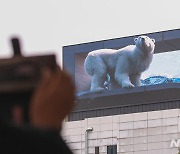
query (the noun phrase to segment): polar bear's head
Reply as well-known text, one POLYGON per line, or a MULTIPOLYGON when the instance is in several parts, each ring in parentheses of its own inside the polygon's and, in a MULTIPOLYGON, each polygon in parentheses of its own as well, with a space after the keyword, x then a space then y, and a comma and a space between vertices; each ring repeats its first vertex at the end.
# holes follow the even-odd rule
POLYGON ((155 39, 152 39, 147 36, 139 36, 139 37, 134 39, 135 43, 137 48, 144 53, 153 53, 154 52, 155 44, 155 39))

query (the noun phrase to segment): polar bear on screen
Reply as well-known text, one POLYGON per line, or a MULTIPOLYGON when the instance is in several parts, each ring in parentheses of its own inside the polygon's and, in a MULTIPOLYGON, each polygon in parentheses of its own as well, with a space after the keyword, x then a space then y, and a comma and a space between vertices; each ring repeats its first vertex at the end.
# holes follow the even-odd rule
POLYGON ((84 67, 88 75, 92 76, 91 82, 91 86, 90 91, 93 92, 100 92, 104 90, 104 84, 107 79, 108 74, 110 76, 111 88, 117 87, 118 84, 121 88, 125 88, 123 87, 129 88, 141 85, 140 84, 140 79, 142 72, 144 72, 149 66, 152 60, 155 46, 155 40, 150 38, 147 36, 138 36, 140 37, 134 39, 135 43, 135 45, 130 45, 123 48, 117 50, 113 49, 102 49, 93 51, 88 54, 85 60, 84 67))

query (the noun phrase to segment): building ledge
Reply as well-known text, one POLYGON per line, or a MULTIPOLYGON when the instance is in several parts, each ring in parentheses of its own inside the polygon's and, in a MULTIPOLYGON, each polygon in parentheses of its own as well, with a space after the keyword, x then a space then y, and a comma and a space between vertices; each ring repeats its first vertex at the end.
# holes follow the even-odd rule
POLYGON ((74 110, 75 111, 91 110, 103 108, 110 108, 124 106, 129 106, 134 105, 145 104, 163 102, 171 101, 180 100, 180 83, 167 83, 163 84, 152 85, 137 87, 130 89, 126 89, 124 88, 112 90, 107 90, 101 93, 88 93, 84 95, 78 97, 76 102, 76 106, 74 110))

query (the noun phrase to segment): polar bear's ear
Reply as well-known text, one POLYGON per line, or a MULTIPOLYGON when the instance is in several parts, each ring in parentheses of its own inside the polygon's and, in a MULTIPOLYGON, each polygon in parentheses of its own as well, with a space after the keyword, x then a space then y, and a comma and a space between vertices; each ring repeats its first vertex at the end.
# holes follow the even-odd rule
POLYGON ((155 44, 155 39, 151 39, 152 40, 155 44))
POLYGON ((134 41, 136 42, 138 38, 135 38, 134 41))

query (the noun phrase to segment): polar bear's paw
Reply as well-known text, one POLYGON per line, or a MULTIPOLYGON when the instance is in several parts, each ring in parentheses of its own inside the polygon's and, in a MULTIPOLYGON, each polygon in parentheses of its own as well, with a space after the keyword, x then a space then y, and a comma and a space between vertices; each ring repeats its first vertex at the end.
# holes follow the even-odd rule
POLYGON ((122 88, 131 88, 135 87, 132 83, 128 82, 123 82, 122 84, 122 88))
POLYGON ((91 92, 100 93, 104 91, 105 89, 101 87, 96 87, 98 88, 93 88, 92 87, 91 92))

